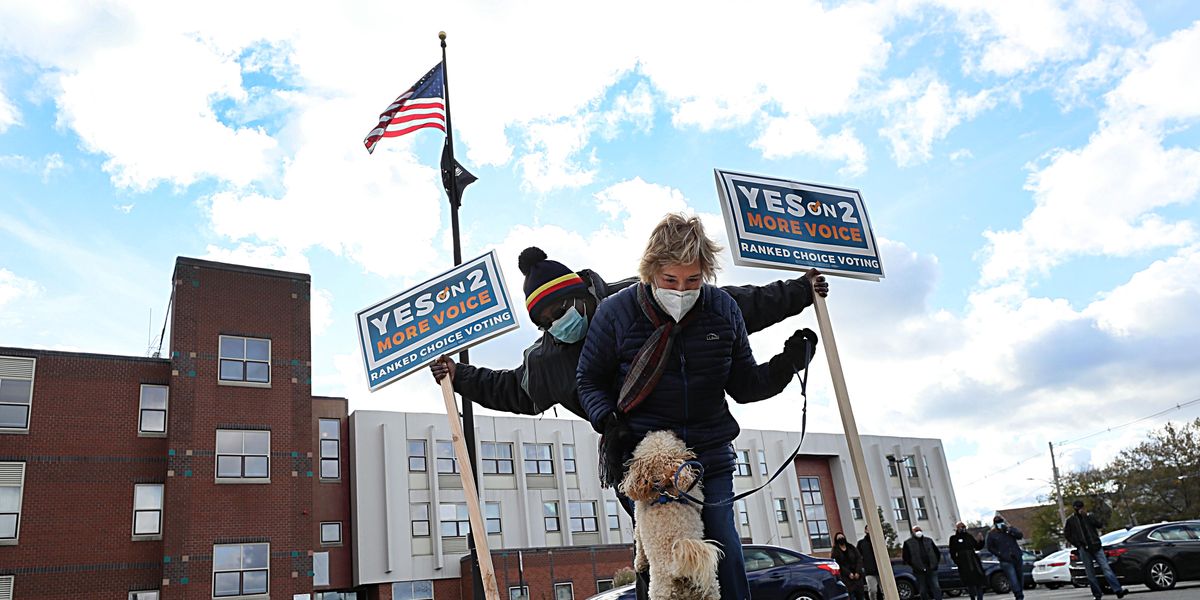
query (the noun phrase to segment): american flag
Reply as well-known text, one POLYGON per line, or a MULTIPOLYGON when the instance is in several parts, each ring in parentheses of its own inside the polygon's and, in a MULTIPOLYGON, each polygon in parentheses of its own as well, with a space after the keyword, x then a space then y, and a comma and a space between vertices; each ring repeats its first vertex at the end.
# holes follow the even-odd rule
POLYGON ((381 138, 401 136, 420 129, 432 127, 445 131, 444 73, 442 63, 439 63, 408 90, 395 99, 379 117, 378 125, 365 137, 364 143, 369 153, 373 153, 374 147, 381 138))

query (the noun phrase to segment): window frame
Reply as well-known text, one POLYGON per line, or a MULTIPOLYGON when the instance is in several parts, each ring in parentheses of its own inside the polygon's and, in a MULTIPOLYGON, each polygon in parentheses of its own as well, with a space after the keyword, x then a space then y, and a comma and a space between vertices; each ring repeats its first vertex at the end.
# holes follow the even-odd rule
POLYGON ((269 484, 271 480, 271 469, 272 465, 271 446, 272 439, 271 430, 267 429, 216 429, 216 437, 218 441, 221 433, 236 433, 242 436, 242 454, 235 454, 221 453, 219 449, 219 440, 214 452, 214 474, 216 483, 229 484, 269 484), (245 433, 267 433, 267 454, 245 454, 245 433), (250 477, 245 475, 246 469, 246 458, 261 458, 266 457, 266 476, 260 477, 256 476, 250 477), (221 457, 239 457, 239 471, 242 475, 234 476, 220 474, 220 461, 221 457))
POLYGON ((438 502, 438 508, 439 535, 442 539, 453 538, 464 538, 470 535, 470 523, 469 514, 466 502, 438 502), (453 507, 455 514, 453 519, 447 519, 443 517, 442 511, 443 507, 453 507), (455 528, 455 535, 449 535, 444 532, 444 528, 449 524, 453 524, 455 528), (460 508, 462 513, 462 518, 459 518, 460 508))
POLYGON ((432 528, 431 509, 430 503, 426 502, 420 502, 416 503, 410 503, 410 533, 412 538, 425 537, 431 537, 432 528), (425 512, 425 519, 414 519, 413 507, 423 507, 425 512), (417 532, 417 523, 424 523, 425 533, 421 534, 417 532))
POLYGON ((319 537, 321 546, 341 546, 343 543, 343 527, 341 521, 324 521, 319 523, 319 537), (327 540, 325 536, 325 525, 336 525, 337 529, 337 538, 332 540, 327 540))
POLYGON ((24 403, 16 402, 0 402, 0 406, 20 406, 25 407, 24 427, 18 427, 0 426, 0 434, 26 434, 30 431, 32 415, 32 402, 36 381, 36 375, 37 359, 29 357, 7 356, 0 356, 0 360, 9 361, 18 361, 31 363, 29 378, 19 377, 0 377, 0 387, 4 387, 3 381, 7 380, 29 382, 29 391, 28 398, 24 403))
POLYGON ((606 526, 610 531, 619 530, 620 528, 620 518, 619 514, 621 509, 617 500, 605 499, 605 506, 606 526))
POLYGON ((736 500, 734 504, 734 509, 737 514, 737 522, 739 527, 745 526, 749 530, 751 523, 747 504, 744 498, 736 500))
POLYGON ((435 440, 435 470, 438 475, 460 475, 460 469, 454 447, 453 442, 448 440, 435 440), (443 470, 443 461, 449 461, 449 470, 443 470), (448 456, 443 456, 443 450, 448 450, 448 456))
POLYGON ((551 533, 561 533, 561 515, 557 501, 543 501, 543 524, 546 532, 551 533), (554 522, 553 529, 549 527, 551 519, 554 522))
POLYGON ((527 442, 523 444, 523 466, 524 470, 527 475, 555 475, 553 456, 553 444, 548 443, 527 442), (542 457, 536 450, 546 449, 548 453, 547 457, 542 457), (531 458, 528 453, 531 449, 535 451, 535 456, 531 458), (533 468, 530 467, 532 462, 533 468))
POLYGON ((403 600, 434 600, 434 590, 433 581, 427 579, 425 580, 414 580, 398 582, 393 582, 392 587, 393 598, 396 600, 400 600, 398 595, 396 593, 396 586, 408 584, 409 593, 409 597, 403 600), (429 596, 420 598, 416 597, 414 588, 417 583, 429 583, 429 596))
POLYGON ((341 420, 334 418, 318 418, 318 432, 319 454, 318 472, 319 480, 324 481, 341 481, 340 456, 340 446, 341 420), (321 430, 321 425, 325 423, 332 423, 336 425, 337 437, 331 438, 327 438, 321 430), (331 460, 336 472, 335 476, 327 477, 325 474, 325 464, 331 460), (334 441, 332 448, 334 452, 333 456, 326 456, 327 441, 334 441))
POLYGON ((499 535, 503 533, 502 524, 502 511, 500 502, 496 501, 489 501, 484 503, 483 516, 484 516, 485 534, 490 535, 499 535), (489 516, 489 509, 495 506, 495 517, 489 516), (492 521, 495 521, 495 531, 492 531, 492 521))
POLYGON ((225 385, 247 387, 270 388, 273 382, 272 365, 273 343, 270 338, 264 338, 227 334, 219 334, 218 347, 218 357, 217 380, 219 385, 225 385), (246 358, 247 340, 263 341, 267 342, 267 361, 246 358), (247 371, 246 367, 248 363, 265 364, 267 368, 267 378, 266 382, 258 381, 253 381, 246 378, 247 371), (242 357, 226 357, 223 353, 223 345, 225 338, 242 340, 242 357), (222 368, 225 361, 238 361, 242 363, 242 379, 226 379, 223 374, 222 368))
POLYGON ((896 523, 902 521, 908 522, 909 518, 909 508, 906 499, 903 497, 892 497, 892 507, 896 523))
POLYGON ((787 501, 785 498, 773 498, 773 503, 774 507, 775 519, 777 523, 789 523, 788 512, 787 501))
POLYGON ((480 460, 482 473, 486 475, 514 475, 516 470, 512 442, 493 442, 483 441, 480 446, 480 460), (507 449, 507 456, 501 456, 501 448, 507 449), (500 466, 507 463, 508 471, 504 472, 500 466))
POLYGON ((575 500, 568 500, 568 519, 569 529, 572 534, 577 534, 598 533, 599 529, 596 502, 589 500, 573 501, 575 500), (590 507, 591 511, 590 515, 583 514, 583 507, 590 507), (580 508, 578 517, 575 513, 576 508, 580 508), (587 528, 589 521, 592 526, 591 530, 587 528), (575 529, 577 520, 579 524, 579 529, 575 529))
POLYGON ((564 474, 577 474, 577 464, 574 444, 562 444, 562 454, 564 474))
POLYGON ((596 579, 597 594, 614 589, 614 580, 610 578, 608 579, 596 579))
POLYGON ((556 582, 553 586, 554 600, 560 600, 558 593, 561 588, 562 590, 564 585, 568 591, 568 596, 566 600, 574 600, 573 582, 556 582))
POLYGON ((428 444, 426 439, 408 439, 406 442, 406 455, 408 459, 408 472, 415 472, 428 473, 428 444), (421 455, 414 455, 412 452, 414 444, 420 444, 421 450, 421 455), (414 468, 413 463, 414 459, 420 459, 421 468, 414 468))
POLYGON ((832 536, 829 530, 829 515, 820 478, 812 475, 803 475, 798 477, 798 483, 800 491, 800 502, 803 508, 803 521, 805 525, 805 532, 809 539, 810 547, 814 550, 832 548, 832 536))
POLYGON ((921 521, 929 521, 928 507, 924 496, 917 496, 913 498, 913 509, 915 513, 916 520, 921 521))
POLYGON ((163 533, 163 516, 165 500, 165 483, 140 483, 134 485, 133 506, 133 517, 131 525, 132 541, 153 540, 161 540, 163 533), (159 489, 158 500, 158 509, 139 509, 137 505, 138 487, 156 487, 159 489), (137 528, 138 524, 138 517, 139 513, 157 513, 157 524, 156 531, 151 533, 139 533, 137 528))
POLYGON ((0 462, 0 466, 11 465, 19 465, 19 471, 18 480, 20 483, 16 485, 10 484, 5 484, 4 487, 13 487, 18 488, 16 508, 16 513, 2 513, 3 516, 13 516, 13 533, 12 537, 4 537, 0 538, 0 546, 17 545, 19 543, 23 509, 24 481, 26 470, 26 462, 7 461, 0 462))
POLYGON ((910 479, 920 479, 920 473, 916 461, 915 455, 905 455, 902 462, 904 466, 906 475, 910 479))
POLYGON ((161 589, 155 589, 153 590, 132 590, 128 592, 127 600, 159 600, 161 596, 161 589), (153 594, 153 597, 142 598, 141 594, 153 594))
POLYGON ((735 464, 734 475, 737 477, 749 477, 751 474, 751 465, 748 449, 735 449, 735 464))
POLYGON ((270 597, 270 564, 271 560, 270 549, 270 542, 251 542, 249 543, 221 544, 213 544, 212 583, 212 598, 270 597), (235 570, 229 569, 217 569, 216 556, 218 547, 232 547, 233 545, 241 548, 241 561, 244 567, 235 570), (266 546, 266 567, 261 569, 244 569, 245 546, 266 546), (216 587, 218 573, 239 573, 239 594, 233 595, 228 594, 218 595, 216 587), (248 572, 264 572, 266 588, 262 593, 257 591, 248 593, 244 591, 244 574, 248 572))
POLYGON ((521 586, 508 586, 508 596, 509 600, 530 600, 529 585, 521 586), (517 592, 517 597, 513 596, 514 591, 517 592))
POLYGON ((139 387, 138 437, 150 437, 159 438, 167 436, 169 426, 170 386, 161 384, 148 384, 142 383, 139 387), (145 407, 145 393, 147 388, 163 388, 166 392, 166 398, 164 402, 164 408, 160 409, 145 407), (163 416, 163 428, 161 431, 145 429, 144 425, 144 417, 147 412, 161 412, 163 416))
POLYGON ((765 477, 769 475, 769 466, 767 462, 765 449, 757 449, 756 453, 758 461, 759 470, 760 476, 765 477))
POLYGON ((860 497, 851 497, 851 506, 852 518, 855 520, 862 520, 864 516, 860 497))

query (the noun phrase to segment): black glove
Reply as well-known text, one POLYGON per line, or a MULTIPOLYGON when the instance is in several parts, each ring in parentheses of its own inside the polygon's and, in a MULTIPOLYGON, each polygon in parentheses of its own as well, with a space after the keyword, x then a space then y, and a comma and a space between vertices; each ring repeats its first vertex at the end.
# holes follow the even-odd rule
POLYGON ((772 380, 778 382, 782 385, 789 381, 796 371, 802 370, 807 366, 806 357, 810 363, 815 354, 818 340, 816 333, 806 328, 797 331, 785 342, 783 351, 769 361, 769 370, 772 380))
POLYGON ((633 432, 625 419, 624 414, 618 411, 613 411, 601 420, 602 434, 599 449, 599 473, 602 486, 607 487, 615 487, 623 477, 625 463, 632 455, 636 442, 633 432))

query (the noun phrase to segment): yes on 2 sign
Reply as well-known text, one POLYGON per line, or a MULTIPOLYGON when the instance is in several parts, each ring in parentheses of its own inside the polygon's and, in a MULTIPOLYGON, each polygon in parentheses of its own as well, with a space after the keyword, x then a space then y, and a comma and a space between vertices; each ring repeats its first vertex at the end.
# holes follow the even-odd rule
POLYGON ((370 391, 374 391, 431 363, 442 355, 458 352, 518 327, 494 252, 489 252, 412 288, 358 312, 356 322, 370 391))
POLYGON ((715 170, 716 182, 735 263, 740 265, 803 270, 817 267, 821 272, 877 281, 884 276, 883 267, 861 194, 857 190, 719 170, 715 170))

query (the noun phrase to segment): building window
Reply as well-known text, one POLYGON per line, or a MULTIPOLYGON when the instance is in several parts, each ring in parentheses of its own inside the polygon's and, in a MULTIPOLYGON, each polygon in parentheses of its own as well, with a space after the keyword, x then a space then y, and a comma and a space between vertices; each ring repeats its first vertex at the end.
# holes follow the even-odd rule
POLYGON ((270 384, 270 366, 271 340, 221 335, 220 340, 220 380, 225 381, 244 382, 270 384))
POLYGON ((269 544, 265 543, 214 545, 213 550, 213 597, 229 597, 256 594, 267 594, 269 577, 269 544))
POLYGON ((499 502, 485 502, 485 530, 487 534, 499 534, 502 532, 501 517, 501 508, 499 502))
POLYGON ((142 384, 140 388, 139 413, 139 433, 148 434, 162 434, 166 432, 169 386, 142 384))
POLYGON ((342 542, 342 526, 341 522, 322 522, 320 525, 321 545, 340 545, 342 542))
MULTIPOLYGON (((313 595, 314 600, 358 600, 357 592, 315 592, 314 597, 313 595)), ((302 595, 297 595, 292 599, 295 600, 302 595)))
POLYGON ((392 584, 392 596, 393 600, 434 600, 432 581, 427 580, 417 581, 400 582, 392 584))
POLYGON ((769 468, 767 463, 765 450, 761 449, 757 449, 757 454, 760 476, 768 476, 768 470, 769 468))
POLYGON ((748 450, 737 449, 736 452, 736 462, 734 474, 740 477, 747 477, 751 475, 751 468, 748 450))
POLYGON ((554 473, 552 455, 552 446, 549 444, 524 444, 524 468, 527 474, 542 474, 549 475, 554 473))
POLYGON ((429 537, 431 528, 430 525, 429 504, 427 503, 410 504, 411 524, 412 533, 413 537, 429 537))
POLYGON ((851 507, 852 515, 854 520, 863 520, 863 511, 860 499, 861 498, 855 497, 851 499, 851 507))
POLYGON ((564 473, 576 473, 575 446, 573 445, 563 445, 562 451, 563 455, 564 473))
POLYGON ((820 480, 815 477, 800 477, 799 481, 801 493, 801 502, 804 508, 804 516, 811 543, 813 549, 832 547, 828 526, 827 516, 820 487, 820 480))
POLYGON ((329 580, 329 552, 313 552, 313 571, 314 575, 313 582, 313 586, 326 586, 330 585, 329 580))
POLYGON ((618 511, 619 509, 617 500, 605 500, 606 511, 607 527, 611 530, 615 530, 620 528, 619 516, 618 511))
POLYGON ((905 499, 901 497, 892 497, 892 505, 894 513, 894 517, 897 522, 902 521, 909 521, 908 512, 905 499))
POLYGON ((778 523, 784 523, 788 522, 788 512, 786 499, 780 498, 774 498, 774 506, 775 518, 778 523))
POLYGON ((270 431, 250 430, 217 430, 216 451, 217 479, 269 479, 270 471, 270 431))
POLYGON ((737 512, 739 525, 740 525, 749 529, 750 523, 747 504, 744 499, 740 499, 735 502, 735 508, 737 512))
POLYGON ((482 442, 481 446, 482 462, 482 469, 484 474, 514 474, 513 448, 511 443, 482 442))
POLYGON ((133 536, 161 536, 162 530, 163 484, 136 484, 134 491, 133 536))
POLYGON ((598 531, 598 520, 596 514, 596 506, 595 502, 587 501, 578 502, 572 501, 568 502, 570 517, 570 529, 572 533, 589 532, 594 532, 598 531))
POLYGON ((320 479, 340 479, 340 419, 319 419, 320 448, 320 479))
POLYGON ((926 502, 924 497, 913 497, 916 520, 921 520, 928 521, 928 514, 926 502))
MULTIPOLYGON (((886 460, 888 475, 891 477, 898 477, 899 474, 897 466, 897 462, 890 460, 886 460)), ((890 454, 888 458, 891 458, 890 454)))
POLYGON ((459 474, 459 468, 452 442, 448 441, 436 441, 436 448, 437 455, 436 460, 437 474, 459 474))
POLYGON ((444 503, 439 505, 439 518, 442 537, 464 537, 470 533, 470 524, 466 504, 464 503, 444 503))
POLYGON ((31 358, 15 357, 0 357, 0 430, 28 430, 32 396, 33 382, 36 360, 31 358))
MULTIPOLYGON (((159 590, 147 590, 145 591, 130 591, 128 595, 128 600, 159 600, 159 590)), ((0 590, 4 589, 2 583, 0 583, 0 590)), ((1 594, 0 598, 4 598, 1 594)))
POLYGON ((23 482, 25 467, 25 462, 2 462, 0 466, 0 541, 15 542, 19 536, 20 521, 23 491, 23 482))
POLYGON ((614 588, 614 584, 612 579, 597 579, 596 582, 597 593, 601 593, 610 590, 614 588))
POLYGON ((564 583, 556 583, 554 586, 554 596, 555 600, 574 600, 573 589, 573 584, 568 582, 564 583))
POLYGON ((913 455, 908 455, 904 457, 904 462, 906 473, 909 478, 919 478, 919 473, 915 458, 913 455))
POLYGON ((426 444, 425 440, 408 440, 407 444, 408 452, 408 465, 409 471, 416 472, 424 472, 427 470, 426 461, 426 444))
POLYGON ((530 598, 528 586, 513 586, 508 588, 509 594, 509 600, 529 600, 530 598))
POLYGON ((545 530, 548 532, 556 532, 560 531, 560 525, 558 507, 557 502, 543 502, 543 513, 545 530))

